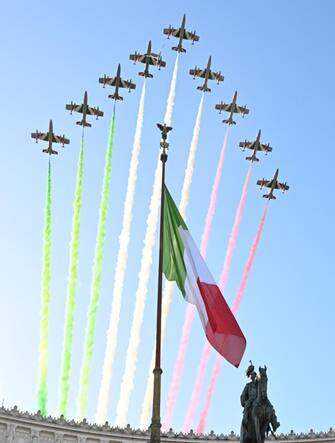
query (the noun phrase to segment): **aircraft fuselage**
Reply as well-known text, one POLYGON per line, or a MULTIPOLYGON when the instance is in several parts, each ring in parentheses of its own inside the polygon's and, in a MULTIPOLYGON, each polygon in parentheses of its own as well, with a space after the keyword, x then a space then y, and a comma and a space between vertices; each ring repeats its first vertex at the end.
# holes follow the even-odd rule
POLYGON ((278 181, 279 169, 277 169, 273 178, 271 182, 271 188, 269 193, 267 197, 269 199, 275 199, 275 198, 273 194, 274 190, 276 189, 276 185, 278 181))
POLYGON ((53 135, 53 123, 51 119, 49 123, 48 140, 48 151, 52 152, 53 135))

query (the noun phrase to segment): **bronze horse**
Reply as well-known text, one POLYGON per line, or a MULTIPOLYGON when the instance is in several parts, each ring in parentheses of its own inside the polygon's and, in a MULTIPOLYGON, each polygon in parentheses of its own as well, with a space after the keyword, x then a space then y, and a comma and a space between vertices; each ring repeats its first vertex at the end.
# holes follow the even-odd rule
POLYGON ((280 425, 278 421, 273 407, 267 396, 267 369, 265 365, 264 368, 259 367, 259 374, 257 378, 257 395, 250 408, 248 413, 247 422, 243 421, 241 427, 241 437, 240 439, 241 443, 264 443, 266 437, 271 430, 272 435, 280 425))

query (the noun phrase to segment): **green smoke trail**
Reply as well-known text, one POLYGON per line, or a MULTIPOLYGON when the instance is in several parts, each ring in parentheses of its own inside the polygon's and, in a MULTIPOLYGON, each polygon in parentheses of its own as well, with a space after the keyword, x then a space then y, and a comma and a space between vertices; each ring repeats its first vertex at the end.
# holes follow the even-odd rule
POLYGON ((79 246, 80 234, 80 217, 82 202, 82 188, 83 174, 84 152, 84 132, 81 139, 77 173, 75 195, 73 206, 72 232, 70 246, 70 253, 69 270, 67 292, 67 297, 65 317, 65 321, 62 359, 59 389, 59 414, 67 415, 67 411, 71 365, 73 334, 74 320, 76 304, 76 295, 78 271, 79 246))
POLYGON ((50 294, 51 242, 51 165, 49 159, 47 182, 47 188, 45 212, 43 250, 42 280, 41 299, 40 328, 39 361, 38 399, 38 408, 43 416, 47 414, 47 383, 48 361, 48 336, 49 314, 50 294))
POLYGON ((105 238, 110 184, 112 159, 112 152, 114 136, 115 118, 115 108, 113 111, 109 135, 108 148, 106 154, 105 166, 99 217, 98 228, 94 260, 92 272, 91 293, 89 306, 84 347, 84 354, 81 369, 79 390, 77 419, 81 420, 85 417, 88 397, 88 388, 93 352, 96 318, 96 314, 99 300, 100 287, 103 259, 104 242, 105 238))

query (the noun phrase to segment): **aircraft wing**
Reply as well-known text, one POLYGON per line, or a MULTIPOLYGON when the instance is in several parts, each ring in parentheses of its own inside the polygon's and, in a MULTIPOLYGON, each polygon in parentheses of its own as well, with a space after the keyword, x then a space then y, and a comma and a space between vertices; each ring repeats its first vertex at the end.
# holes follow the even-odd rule
POLYGON ((262 151, 268 153, 266 152, 270 152, 272 151, 272 147, 268 144, 260 144, 260 145, 257 150, 262 151))
POLYGON ((194 76, 195 77, 200 77, 204 78, 205 76, 205 71, 207 70, 200 69, 194 68, 196 69, 191 69, 189 70, 189 74, 194 76))
POLYGON ((245 142, 240 142, 239 145, 240 147, 249 149, 253 149, 254 147, 254 142, 244 141, 245 142))
MULTIPOLYGON (((228 104, 220 102, 222 103, 215 105, 215 109, 219 110, 220 111, 224 111, 231 112, 233 108, 233 104, 232 103, 228 104)), ((234 108, 234 110, 236 106, 235 104, 234 108)), ((236 112, 235 110, 232 112, 236 112)))
POLYGON ((145 59, 145 55, 143 55, 135 53, 136 54, 131 54, 129 57, 129 59, 135 62, 143 62, 145 59))
POLYGON ((104 113, 102 112, 104 111, 102 111, 97 108, 92 107, 88 106, 87 109, 87 114, 92 115, 99 117, 102 117, 104 113))
POLYGON ((145 57, 147 57, 146 62, 148 62, 149 65, 152 65, 160 67, 164 67, 166 66, 166 62, 162 60, 161 56, 158 54, 149 54, 145 57))
POLYGON ((290 188, 289 187, 286 183, 283 183, 277 182, 277 189, 279 189, 283 191, 286 191, 290 188))
POLYGON ((170 27, 171 28, 165 28, 163 31, 164 34, 169 36, 180 37, 181 28, 178 29, 170 27))
POLYGON ((75 112, 82 113, 83 111, 83 105, 84 104, 78 105, 74 103, 70 104, 66 104, 66 109, 72 112, 75 111, 75 112))
MULTIPOLYGON (((217 82, 222 81, 224 80, 224 76, 219 72, 214 72, 210 70, 209 73, 208 78, 214 80, 219 81, 217 82)), ((205 73, 206 75, 206 72, 205 73)))
POLYGON ((166 62, 164 61, 163 61, 160 57, 157 62, 157 66, 161 67, 165 67, 166 66, 166 62))
POLYGON ((38 131, 34 133, 31 133, 31 137, 34 139, 39 140, 48 140, 48 133, 43 133, 38 131))
POLYGON ((183 39, 185 39, 195 41, 199 41, 199 36, 196 34, 192 32, 189 32, 185 30, 183 37, 183 39))
POLYGON ((135 84, 130 81, 126 81, 121 79, 121 87, 125 88, 131 90, 129 89, 134 89, 136 88, 136 84, 135 84))
POLYGON ((52 135, 52 142, 57 143, 64 144, 62 145, 67 144, 71 143, 70 142, 70 140, 66 138, 64 137, 66 136, 61 136, 53 134, 52 135))
POLYGON ((106 84, 110 85, 111 86, 115 86, 116 82, 116 78, 118 77, 108 77, 107 76, 99 78, 99 83, 101 83, 105 85, 106 84))
POLYGON ((245 115, 249 114, 249 109, 244 106, 235 105, 235 111, 233 112, 239 113, 245 115))
POLYGON ((270 188, 272 184, 272 180, 267 180, 263 179, 261 180, 257 180, 257 185, 261 187, 266 187, 270 188))

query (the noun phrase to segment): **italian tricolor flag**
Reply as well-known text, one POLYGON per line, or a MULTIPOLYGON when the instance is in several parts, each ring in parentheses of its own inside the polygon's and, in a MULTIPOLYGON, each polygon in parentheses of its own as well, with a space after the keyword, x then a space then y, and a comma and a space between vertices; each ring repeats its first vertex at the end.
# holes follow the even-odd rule
POLYGON ((195 305, 198 311, 206 336, 210 343, 224 358, 238 368, 246 347, 246 340, 235 318, 213 278, 189 232, 187 227, 178 210, 166 186, 164 192, 164 250, 163 271, 167 279, 176 282, 186 301, 195 305))

